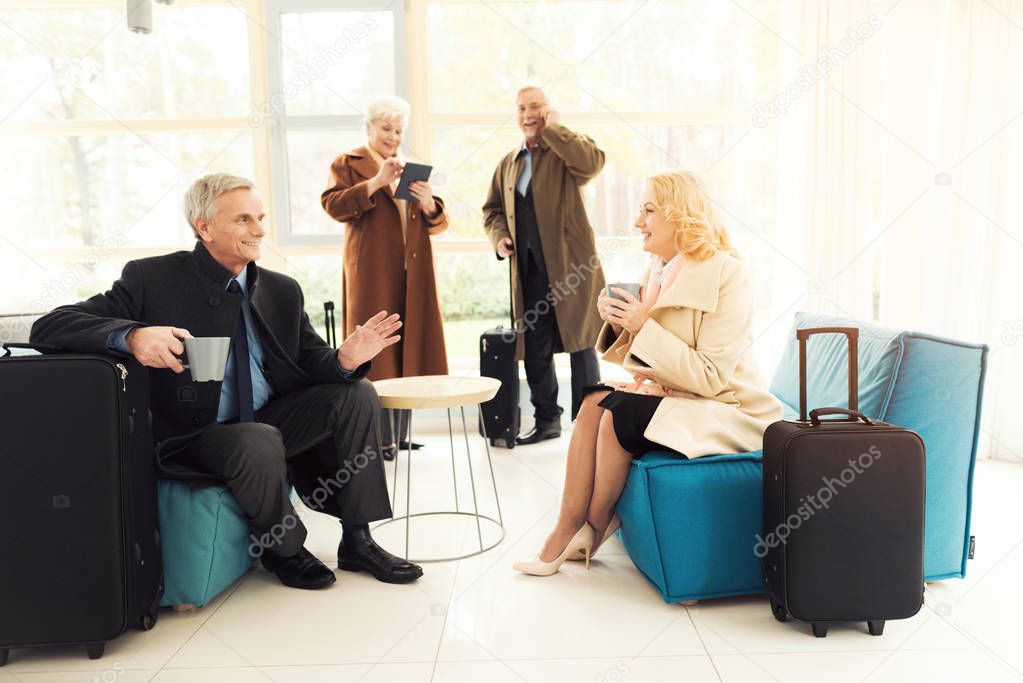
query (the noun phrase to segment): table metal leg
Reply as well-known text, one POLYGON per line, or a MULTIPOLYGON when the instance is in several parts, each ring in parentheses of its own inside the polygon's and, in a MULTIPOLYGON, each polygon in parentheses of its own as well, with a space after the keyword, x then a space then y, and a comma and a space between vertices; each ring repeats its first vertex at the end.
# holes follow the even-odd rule
POLYGON ((453 438, 453 431, 451 415, 451 408, 446 409, 449 428, 449 438, 451 449, 451 458, 453 485, 456 508, 456 512, 460 512, 455 459, 455 448, 453 438))
POLYGON ((484 548, 482 537, 481 525, 473 470, 471 459, 471 449, 469 443, 468 432, 464 409, 464 406, 460 407, 463 429, 463 433, 467 450, 467 456, 473 499, 473 508, 477 527, 480 552, 483 552, 484 548))
MULTIPOLYGON (((490 443, 485 427, 483 427, 483 438, 486 450, 488 463, 495 499, 497 506, 499 524, 503 527, 503 517, 501 509, 494 471, 492 463, 490 443)), ((481 420, 479 424, 484 425, 485 421, 481 420)), ((479 408, 482 414, 482 403, 479 408)))
POLYGON ((412 515, 410 507, 411 477, 412 447, 412 413, 410 410, 409 415, 408 430, 407 470, 406 493, 406 523, 405 546, 405 558, 407 561, 410 556, 409 549, 410 527, 412 515))
MULTIPOLYGON (((395 445, 394 470, 392 494, 391 499, 392 515, 392 519, 396 519, 396 499, 398 483, 398 470, 400 449, 396 440, 395 445)), ((391 428, 391 433, 393 437, 394 429, 393 411, 388 410, 387 413, 391 428)))
MULTIPOLYGON (((392 519, 382 521, 372 527, 376 529, 395 522, 404 521, 406 526, 405 533, 405 560, 418 563, 451 561, 473 557, 497 547, 504 540, 506 533, 503 523, 503 515, 497 495, 496 480, 488 440, 484 434, 489 469, 497 503, 499 519, 480 513, 466 416, 463 406, 460 407, 472 495, 472 510, 461 511, 457 475, 457 459, 455 453, 453 421, 450 408, 448 409, 449 441, 451 448, 453 486, 455 490, 456 511, 445 510, 411 513, 411 491, 412 429, 410 416, 408 438, 409 446, 406 450, 406 507, 402 515, 398 515, 396 506, 400 467, 400 449, 396 448, 394 463, 394 486, 391 493, 392 519), (450 516, 474 517, 476 521, 479 550, 455 556, 412 559, 411 554, 411 517, 450 516), (498 535, 488 546, 484 545, 482 534, 482 519, 497 526, 498 535)), ((395 434, 398 427, 394 427, 391 432, 395 434)))

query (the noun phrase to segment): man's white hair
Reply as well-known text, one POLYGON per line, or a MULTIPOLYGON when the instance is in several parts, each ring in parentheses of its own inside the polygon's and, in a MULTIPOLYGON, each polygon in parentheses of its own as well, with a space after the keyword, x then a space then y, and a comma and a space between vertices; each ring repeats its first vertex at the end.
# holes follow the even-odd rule
POLYGON ((392 95, 380 95, 372 100, 369 104, 364 115, 364 121, 367 125, 372 122, 381 120, 390 121, 400 119, 403 124, 408 124, 410 116, 410 104, 402 98, 392 95))
POLYGON ((224 173, 216 173, 204 176, 195 181, 185 193, 183 203, 183 211, 189 225, 198 238, 198 233, 195 227, 195 220, 201 217, 208 221, 212 221, 216 215, 215 200, 223 194, 238 189, 254 189, 254 183, 245 178, 224 173))
POLYGON ((551 104, 550 99, 546 92, 542 87, 535 85, 525 85, 518 90, 516 97, 516 99, 520 98, 524 93, 532 91, 538 91, 543 97, 545 104, 549 105, 551 104))

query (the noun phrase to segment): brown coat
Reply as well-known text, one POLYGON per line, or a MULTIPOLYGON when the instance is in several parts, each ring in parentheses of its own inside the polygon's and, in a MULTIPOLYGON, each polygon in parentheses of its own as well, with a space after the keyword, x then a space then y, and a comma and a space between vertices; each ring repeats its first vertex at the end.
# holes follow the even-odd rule
POLYGON ((416 201, 408 202, 407 239, 403 249, 402 225, 392 190, 386 186, 369 197, 367 183, 379 169, 364 146, 337 157, 331 165, 328 187, 321 195, 321 204, 330 217, 347 224, 342 274, 343 332, 344 337, 381 310, 401 314, 404 325, 400 332, 402 341, 384 350, 373 361, 369 379, 374 380, 406 376, 444 374, 448 371, 442 321, 438 298, 430 236, 444 231, 449 223, 441 198, 434 197, 441 210, 435 218, 426 218, 416 201))
MULTIPOLYGON (((595 237, 584 208, 581 187, 598 174, 604 166, 604 153, 591 138, 574 132, 559 123, 546 126, 532 160, 532 193, 545 263, 552 290, 548 297, 554 311, 560 336, 554 352, 573 352, 592 347, 602 323, 596 310, 598 291, 605 286, 604 274, 596 252, 595 237)), ((525 162, 519 148, 515 149, 502 159, 495 172, 486 202, 483 207, 485 229, 496 251, 498 242, 507 236, 516 241, 514 209, 516 182, 525 162)), ((531 320, 524 308, 522 288, 513 254, 512 275, 514 296, 513 315, 519 328, 531 320)), ((523 359, 524 346, 520 334, 517 349, 517 359, 523 359)))
POLYGON ((692 458, 710 455, 747 452, 761 449, 763 434, 769 424, 782 418, 782 404, 768 392, 752 355, 753 289, 741 260, 721 251, 703 261, 686 261, 674 282, 658 296, 648 318, 635 337, 626 331, 616 338, 609 325, 603 327, 596 349, 607 359, 634 373, 652 374, 658 383, 673 390, 673 395, 662 400, 644 433, 645 438, 671 448, 692 458))

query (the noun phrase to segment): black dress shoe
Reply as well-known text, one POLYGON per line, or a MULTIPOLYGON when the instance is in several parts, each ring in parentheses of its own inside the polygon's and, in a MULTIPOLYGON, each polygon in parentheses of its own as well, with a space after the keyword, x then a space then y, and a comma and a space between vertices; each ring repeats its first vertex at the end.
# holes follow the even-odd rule
POLYGON ((345 528, 338 550, 338 568, 347 571, 368 571, 379 581, 395 584, 405 584, 416 580, 424 574, 421 567, 389 553, 374 542, 366 526, 345 528))
POLYGON ((397 447, 394 445, 382 447, 382 454, 383 460, 388 461, 392 461, 396 458, 397 447))
POLYGON ((261 562, 266 569, 277 576, 284 585, 302 589, 319 589, 324 588, 336 582, 336 577, 333 571, 315 557, 303 546, 296 554, 290 557, 282 557, 270 551, 264 552, 261 556, 261 562))
MULTIPOLYGON (((408 450, 410 445, 408 440, 403 440, 399 442, 398 447, 402 450, 408 450)), ((423 448, 423 444, 412 441, 411 444, 411 450, 418 450, 423 448)))
POLYGON ((531 445, 542 441, 559 438, 561 435, 560 425, 550 425, 546 426, 538 425, 525 435, 516 438, 516 444, 521 445, 531 445))

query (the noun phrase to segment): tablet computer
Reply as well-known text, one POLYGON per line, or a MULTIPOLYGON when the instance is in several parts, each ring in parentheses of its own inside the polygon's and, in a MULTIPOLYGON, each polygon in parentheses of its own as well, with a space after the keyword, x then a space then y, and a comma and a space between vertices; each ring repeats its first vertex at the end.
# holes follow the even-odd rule
POLYGON ((432 170, 432 166, 410 162, 406 162, 395 193, 396 199, 411 200, 415 199, 409 190, 409 185, 414 182, 428 180, 432 170))

